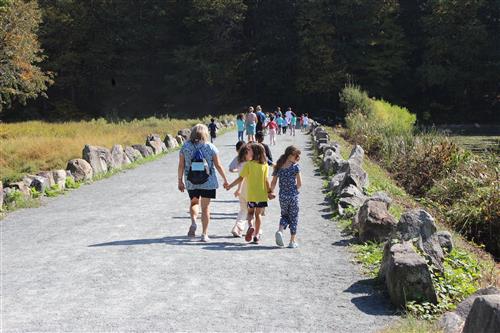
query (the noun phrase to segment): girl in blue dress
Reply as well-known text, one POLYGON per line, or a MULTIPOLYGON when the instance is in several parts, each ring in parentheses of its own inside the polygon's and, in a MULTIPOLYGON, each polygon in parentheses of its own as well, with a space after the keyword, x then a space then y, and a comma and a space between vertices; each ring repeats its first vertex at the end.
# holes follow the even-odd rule
POLYGON ((301 151, 295 146, 290 146, 286 148, 285 152, 278 160, 274 168, 269 197, 274 198, 274 189, 279 179, 279 200, 281 212, 281 216, 278 230, 275 235, 277 246, 284 246, 283 231, 289 226, 291 236, 288 248, 297 248, 296 236, 297 230, 299 207, 299 190, 302 184, 302 180, 298 163, 300 159, 301 151))

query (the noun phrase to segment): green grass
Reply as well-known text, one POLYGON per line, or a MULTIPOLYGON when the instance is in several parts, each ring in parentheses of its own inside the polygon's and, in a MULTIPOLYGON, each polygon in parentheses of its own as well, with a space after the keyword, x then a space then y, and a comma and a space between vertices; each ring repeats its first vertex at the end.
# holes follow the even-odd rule
POLYGON ((465 135, 461 136, 457 135, 455 136, 450 136, 451 139, 459 145, 469 150, 479 153, 487 151, 491 151, 496 153, 500 153, 500 136, 483 136, 465 135))
POLYGON ((364 273, 369 276, 373 278, 377 278, 382 260, 384 243, 368 242, 363 244, 353 244, 351 248, 354 251, 357 262, 361 264, 363 268, 364 273))

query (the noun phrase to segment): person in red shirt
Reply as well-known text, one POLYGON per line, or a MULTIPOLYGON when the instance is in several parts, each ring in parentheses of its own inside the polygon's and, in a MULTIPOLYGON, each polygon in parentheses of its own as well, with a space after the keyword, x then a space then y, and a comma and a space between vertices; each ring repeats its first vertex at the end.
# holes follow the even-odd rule
POLYGON ((274 119, 274 116, 270 115, 270 120, 266 126, 269 130, 270 144, 271 145, 276 145, 275 137, 277 132, 278 126, 274 119))

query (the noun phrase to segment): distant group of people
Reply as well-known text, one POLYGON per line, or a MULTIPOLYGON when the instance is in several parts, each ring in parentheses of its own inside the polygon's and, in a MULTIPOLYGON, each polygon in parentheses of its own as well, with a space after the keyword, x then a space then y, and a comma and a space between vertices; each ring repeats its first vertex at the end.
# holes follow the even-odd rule
POLYGON ((276 135, 286 134, 288 128, 290 136, 295 136, 295 131, 298 127, 302 132, 309 127, 309 119, 308 114, 303 114, 299 117, 293 112, 291 107, 288 107, 286 112, 283 114, 280 107, 277 107, 274 112, 264 113, 260 105, 256 105, 255 110, 253 106, 248 107, 246 114, 239 114, 236 121, 238 130, 238 141, 244 141, 244 134, 246 133, 248 142, 255 141, 256 139, 255 135, 260 132, 264 135, 269 134, 269 145, 276 145, 276 135))
POLYGON ((287 128, 291 135, 295 135, 295 128, 306 129, 309 124, 308 114, 304 114, 299 118, 289 107, 283 115, 279 106, 274 113, 265 114, 260 106, 255 107, 249 107, 246 115, 241 114, 237 116, 238 138, 236 145, 237 154, 229 166, 229 172, 238 173, 237 179, 229 183, 219 158, 219 151, 208 139, 214 140, 218 129, 213 119, 208 126, 199 124, 192 127, 190 138, 184 144, 180 151, 178 169, 178 189, 183 192, 187 190, 190 200, 190 210, 191 224, 188 231, 188 237, 195 237, 197 228, 196 219, 201 205, 202 225, 201 241, 209 242, 208 227, 210 219, 210 201, 216 197, 216 190, 219 186, 215 172, 216 169, 223 180, 223 187, 227 190, 237 186, 234 196, 239 198, 239 212, 231 232, 234 237, 245 237, 245 241, 257 244, 261 241, 261 231, 262 219, 269 200, 276 198, 275 189, 279 184, 279 200, 281 211, 278 229, 274 235, 277 246, 284 246, 284 231, 288 226, 291 235, 288 247, 293 248, 299 247, 296 241, 299 208, 298 191, 302 184, 299 164, 301 151, 296 146, 288 146, 275 164, 268 145, 263 142, 266 131, 270 138, 270 145, 276 145, 276 135, 286 134, 287 128), (272 180, 268 179, 269 167, 273 167, 272 180), (247 143, 243 140, 246 131, 247 143))

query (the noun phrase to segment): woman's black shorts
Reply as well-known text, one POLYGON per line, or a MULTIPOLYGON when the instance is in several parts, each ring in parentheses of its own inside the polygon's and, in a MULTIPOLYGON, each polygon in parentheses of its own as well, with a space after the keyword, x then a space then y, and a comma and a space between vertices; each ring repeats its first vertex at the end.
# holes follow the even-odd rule
POLYGON ((200 189, 196 189, 194 190, 188 190, 188 192, 190 199, 204 197, 204 198, 208 198, 215 199, 216 197, 216 191, 215 189, 209 190, 200 189))

